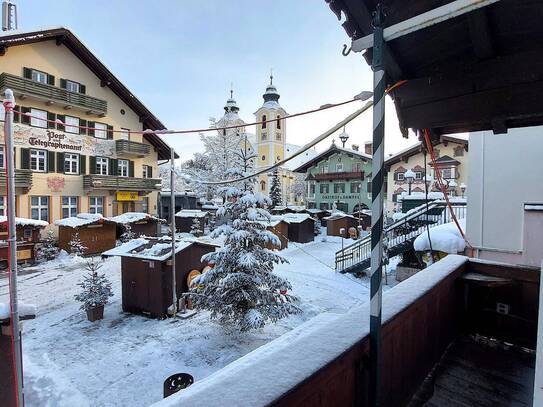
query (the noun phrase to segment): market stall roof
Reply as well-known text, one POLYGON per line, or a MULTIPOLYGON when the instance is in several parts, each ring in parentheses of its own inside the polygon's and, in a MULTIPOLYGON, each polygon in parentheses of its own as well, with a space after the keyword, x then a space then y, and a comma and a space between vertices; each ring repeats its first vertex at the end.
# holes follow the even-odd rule
MULTIPOLYGON (((17 217, 16 216, 15 221, 16 226, 27 226, 40 227, 44 227, 48 225, 49 223, 45 221, 17 217)), ((8 222, 7 221, 7 217, 5 216, 0 216, 0 224, 8 222)))
POLYGON ((99 222, 111 222, 109 219, 105 218, 100 214, 80 213, 73 217, 66 218, 54 221, 55 225, 68 227, 75 228, 88 225, 99 222))
POLYGON ((176 217, 185 218, 201 218, 206 216, 210 213, 206 211, 197 210, 193 210, 183 209, 175 214, 176 217))
MULTIPOLYGON (((505 133, 508 128, 543 125, 543 25, 540 20, 543 13, 543 2, 530 0, 500 0, 475 10, 388 41, 384 49, 388 86, 402 80, 408 81, 392 92, 401 128, 406 135, 406 128, 419 129, 429 128, 432 135, 483 130, 492 130, 496 133, 505 133)), ((352 41, 372 34, 371 15, 380 0, 325 0, 339 19, 344 19, 342 24, 352 41)), ((451 7, 467 0, 389 0, 384 2, 386 9, 385 27, 389 27, 443 6, 451 7)), ((364 55, 367 62, 371 65, 373 49, 369 48, 364 55)), ((481 0, 474 0, 470 3, 482 3, 481 0)))
POLYGON ((128 212, 114 217, 108 218, 108 219, 116 223, 121 224, 128 224, 141 221, 142 220, 149 219, 153 220, 160 221, 160 219, 156 217, 146 213, 140 212, 128 212))

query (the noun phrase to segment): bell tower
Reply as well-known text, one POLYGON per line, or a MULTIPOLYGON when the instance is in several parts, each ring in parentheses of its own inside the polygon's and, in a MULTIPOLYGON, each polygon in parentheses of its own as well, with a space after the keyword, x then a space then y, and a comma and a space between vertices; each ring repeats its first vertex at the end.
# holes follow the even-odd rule
MULTIPOLYGON (((281 119, 288 114, 279 104, 279 100, 280 96, 273 82, 273 74, 270 74, 270 82, 263 95, 264 103, 255 113, 256 121, 261 123, 256 126, 256 149, 258 154, 257 161, 257 168, 262 169, 268 167, 285 158, 286 144, 286 120, 281 119)), ((259 179, 258 191, 268 196, 270 184, 268 175, 261 175, 259 179)))

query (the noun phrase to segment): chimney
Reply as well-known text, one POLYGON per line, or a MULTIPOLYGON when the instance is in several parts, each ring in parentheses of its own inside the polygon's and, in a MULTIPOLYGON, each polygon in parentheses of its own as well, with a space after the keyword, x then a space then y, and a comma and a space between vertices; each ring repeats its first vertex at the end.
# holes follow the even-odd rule
POLYGON ((364 150, 365 154, 372 155, 373 153, 372 142, 370 141, 368 141, 364 143, 364 150))
POLYGON ((359 151, 359 145, 357 144, 352 144, 352 150, 357 151, 359 151))

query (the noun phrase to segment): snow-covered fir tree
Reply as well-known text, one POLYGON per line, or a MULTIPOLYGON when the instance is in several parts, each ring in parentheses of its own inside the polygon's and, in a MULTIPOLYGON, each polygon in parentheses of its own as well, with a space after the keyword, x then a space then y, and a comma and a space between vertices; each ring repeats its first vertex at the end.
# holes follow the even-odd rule
POLYGON ((218 216, 229 215, 231 222, 218 227, 211 236, 216 237, 222 234, 226 236, 224 246, 215 252, 205 255, 204 260, 214 264, 213 268, 195 279, 189 296, 196 309, 209 310, 212 318, 217 320, 224 326, 245 331, 262 327, 268 322, 275 322, 291 314, 302 312, 295 303, 299 300, 287 292, 292 288, 289 282, 273 273, 275 264, 283 263, 287 260, 265 246, 270 243, 276 246, 280 245, 279 239, 259 221, 269 219, 270 215, 264 208, 271 204, 270 200, 262 195, 235 187, 228 187, 221 190, 226 200, 225 205, 219 209, 218 216))
POLYGON ((82 256, 86 253, 87 249, 87 247, 83 244, 81 240, 78 232, 77 232, 73 234, 72 239, 69 243, 70 251, 72 255, 81 257, 82 256))
POLYGON ((124 230, 120 237, 121 243, 125 243, 132 240, 136 238, 136 236, 132 229, 131 224, 127 223, 123 225, 124 230))
POLYGON ((270 198, 272 202, 272 207, 274 207, 282 205, 282 196, 280 178, 277 166, 272 173, 272 177, 270 189, 270 198))
POLYGON ((55 259, 58 255, 60 251, 57 245, 56 239, 52 231, 50 229, 46 235, 45 239, 37 251, 37 259, 40 261, 49 261, 55 259))
POLYGON ((194 217, 192 222, 190 232, 192 235, 197 236, 195 237, 201 236, 202 233, 200 219, 196 217, 194 217))
POLYGON ((102 264, 98 263, 92 258, 87 261, 86 268, 89 272, 83 276, 83 281, 77 284, 83 289, 80 293, 74 296, 76 300, 82 303, 80 309, 86 310, 104 305, 108 302, 109 297, 113 296, 111 283, 104 274, 99 274, 98 271, 102 266, 102 264))

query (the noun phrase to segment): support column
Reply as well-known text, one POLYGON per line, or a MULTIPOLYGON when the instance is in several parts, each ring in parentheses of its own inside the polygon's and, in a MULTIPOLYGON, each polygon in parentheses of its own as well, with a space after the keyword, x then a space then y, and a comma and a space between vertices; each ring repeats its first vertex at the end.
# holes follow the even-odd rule
POLYGON ((382 6, 379 2, 373 15, 374 36, 373 59, 372 68, 374 72, 373 139, 372 179, 371 254, 370 312, 370 406, 380 406, 381 346, 381 319, 382 297, 383 217, 384 153, 384 143, 385 93, 386 87, 383 54, 384 41, 383 36, 383 24, 384 16, 382 6))

